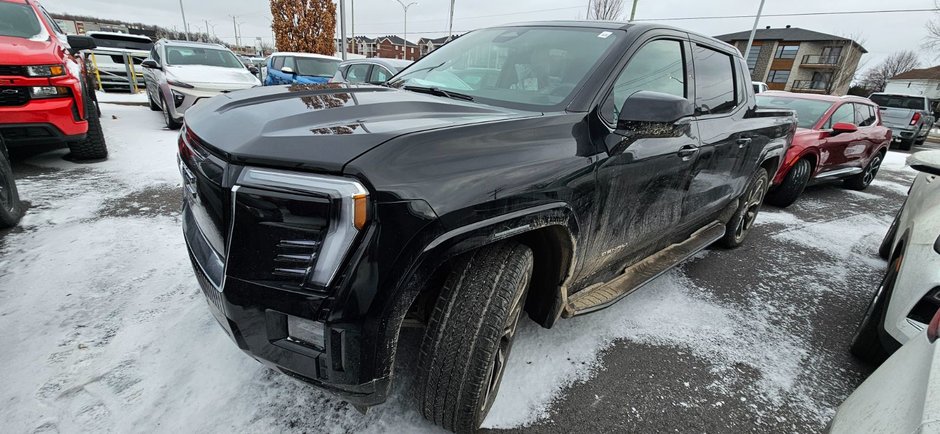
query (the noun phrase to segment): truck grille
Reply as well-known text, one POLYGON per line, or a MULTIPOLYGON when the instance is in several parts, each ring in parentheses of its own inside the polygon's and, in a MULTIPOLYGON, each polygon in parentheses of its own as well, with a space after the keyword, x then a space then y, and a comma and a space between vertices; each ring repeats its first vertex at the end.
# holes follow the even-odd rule
POLYGON ((4 87, 0 87, 0 106, 16 106, 25 105, 30 99, 29 90, 25 87, 20 87, 6 86, 4 87))
POLYGON ((24 66, 0 65, 0 76, 24 76, 26 75, 24 66))

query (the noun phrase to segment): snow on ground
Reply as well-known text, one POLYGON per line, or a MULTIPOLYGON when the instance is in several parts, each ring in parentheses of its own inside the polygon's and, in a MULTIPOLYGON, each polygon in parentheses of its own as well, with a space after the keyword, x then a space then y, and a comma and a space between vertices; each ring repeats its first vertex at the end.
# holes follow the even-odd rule
POLYGON ((98 103, 111 103, 137 105, 146 105, 148 101, 146 91, 142 90, 135 94, 131 93, 128 91, 114 91, 108 92, 98 91, 96 92, 98 103))
MULTIPOLYGON (((175 132, 164 129, 159 114, 144 108, 102 104, 103 122, 112 155, 106 162, 81 166, 61 160, 64 151, 40 155, 29 162, 47 169, 19 181, 21 195, 33 204, 21 227, 0 241, 0 327, 0 347, 7 349, 0 357, 0 431, 7 432, 198 432, 202 431, 437 432, 411 408, 407 374, 402 374, 389 402, 362 416, 339 399, 267 369, 238 350, 210 316, 187 260, 176 211, 152 216, 136 200, 121 206, 123 218, 102 211, 124 196, 178 189, 175 132)), ((787 400, 806 358, 805 344, 798 337, 777 335, 769 313, 758 304, 743 307, 715 299, 688 279, 681 268, 665 274, 624 301, 596 314, 562 321, 550 331, 524 321, 499 396, 484 427, 523 427, 550 416, 552 403, 574 382, 587 381, 598 368, 601 353, 619 340, 678 347, 715 362, 717 371, 740 362, 756 368, 762 374, 754 387, 770 403, 787 400), (773 336, 774 346, 768 347, 767 336, 773 336)), ((763 212, 757 222, 781 229, 774 235, 779 241, 841 255, 851 255, 884 228, 883 216, 864 216, 842 223, 804 221, 788 211, 763 212), (830 235, 845 227, 859 228, 841 237, 830 235)), ((903 171, 903 158, 890 152, 884 170, 903 171)), ((813 399, 806 393, 797 397, 811 408, 813 399)))

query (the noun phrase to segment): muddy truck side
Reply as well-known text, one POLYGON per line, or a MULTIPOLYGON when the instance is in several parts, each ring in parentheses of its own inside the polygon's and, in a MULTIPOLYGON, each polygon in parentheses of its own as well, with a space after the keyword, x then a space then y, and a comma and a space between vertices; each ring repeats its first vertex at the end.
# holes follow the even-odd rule
POLYGON ((220 95, 188 111, 178 144, 184 191, 183 229, 197 279, 219 324, 243 351, 280 372, 331 391, 363 409, 386 401, 402 327, 423 329, 414 390, 420 412, 433 423, 457 432, 473 431, 481 424, 496 395, 522 315, 547 328, 557 321, 608 307, 694 253, 714 243, 731 248, 741 245, 752 226, 769 183, 794 134, 796 121, 792 112, 757 110, 746 64, 735 48, 714 39, 659 25, 579 22, 550 22, 513 25, 473 31, 434 51, 382 86, 337 84, 262 87, 220 95))

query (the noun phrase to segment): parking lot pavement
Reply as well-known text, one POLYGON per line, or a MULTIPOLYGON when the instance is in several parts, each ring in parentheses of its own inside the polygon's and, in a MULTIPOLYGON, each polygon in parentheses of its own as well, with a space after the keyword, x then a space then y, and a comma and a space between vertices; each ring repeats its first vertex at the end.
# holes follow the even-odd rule
MULTIPOLYGON (((390 401, 363 416, 338 399, 269 370, 239 351, 212 320, 191 272, 179 228, 176 133, 161 128, 160 115, 145 108, 102 104, 104 126, 112 152, 108 162, 80 166, 61 160, 64 150, 36 156, 14 165, 21 193, 31 206, 20 227, 0 234, 0 347, 7 349, 0 354, 0 432, 105 431, 192 431, 436 432, 413 411, 407 395, 414 332, 405 337, 399 380, 390 401)), ((733 251, 709 249, 605 311, 561 322, 547 331, 528 321, 523 324, 499 395, 485 426, 488 430, 540 432, 609 431, 809 432, 821 430, 836 407, 870 371, 847 354, 851 334, 885 267, 875 251, 914 174, 903 167, 904 154, 892 152, 873 186, 861 193, 830 185, 811 187, 797 203, 784 210, 765 207, 745 246, 733 251)))

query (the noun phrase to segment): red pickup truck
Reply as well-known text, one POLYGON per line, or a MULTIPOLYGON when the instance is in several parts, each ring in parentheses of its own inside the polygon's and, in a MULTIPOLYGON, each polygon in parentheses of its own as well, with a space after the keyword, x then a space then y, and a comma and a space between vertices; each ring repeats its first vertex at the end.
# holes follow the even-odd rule
POLYGON ((95 42, 89 37, 65 34, 59 26, 35 0, 0 0, 0 136, 9 148, 46 144, 67 145, 71 151, 70 157, 75 160, 93 160, 107 158, 107 146, 102 132, 95 100, 93 83, 89 80, 80 50, 95 48, 95 42))

